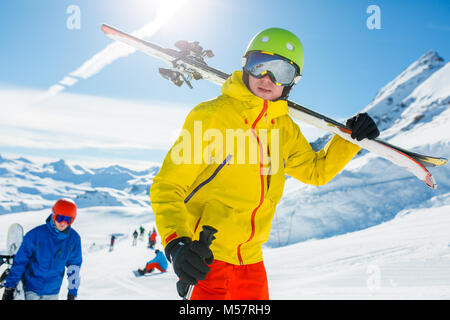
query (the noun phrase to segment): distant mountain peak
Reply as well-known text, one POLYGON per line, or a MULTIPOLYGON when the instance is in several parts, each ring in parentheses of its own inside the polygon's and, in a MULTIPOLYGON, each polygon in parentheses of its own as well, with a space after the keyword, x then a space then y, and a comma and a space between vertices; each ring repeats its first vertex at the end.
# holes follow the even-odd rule
MULTIPOLYGON (((390 128, 397 122, 401 122, 402 118, 407 112, 412 103, 425 97, 431 95, 431 91, 427 89, 418 95, 411 96, 413 92, 419 87, 424 88, 423 84, 435 74, 440 74, 446 64, 445 60, 434 50, 429 50, 412 63, 407 67, 391 81, 384 86, 378 91, 376 97, 360 112, 367 112, 376 122, 381 132, 390 128)), ((408 120, 409 124, 403 127, 403 130, 407 130, 421 121, 426 120, 424 115, 422 114, 415 114, 413 118, 408 120)), ((325 135, 310 144, 316 149, 321 149, 329 139, 329 135, 325 135)), ((445 91, 444 85, 448 78, 444 77, 445 79, 433 82, 433 87, 440 88, 445 91)), ((445 101, 439 104, 445 104, 445 101)))
POLYGON ((414 90, 429 78, 434 73, 440 69, 446 64, 444 60, 435 50, 429 50, 415 61, 412 63, 396 77, 381 89, 376 96, 362 111, 370 114, 376 121, 381 131, 391 126, 394 121, 399 117, 401 113, 408 105, 405 100, 414 90))
POLYGON ((418 59, 417 62, 420 65, 438 66, 439 67, 443 65, 444 59, 434 50, 429 50, 418 59))

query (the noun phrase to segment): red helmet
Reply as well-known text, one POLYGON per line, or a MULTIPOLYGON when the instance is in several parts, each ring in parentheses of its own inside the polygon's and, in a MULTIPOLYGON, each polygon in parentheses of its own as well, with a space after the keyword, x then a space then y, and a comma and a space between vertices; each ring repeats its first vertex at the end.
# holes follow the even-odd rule
POLYGON ((53 214, 53 219, 59 223, 64 222, 69 225, 72 224, 76 217, 77 209, 76 205, 72 200, 68 199, 59 199, 54 205, 52 208, 53 214))

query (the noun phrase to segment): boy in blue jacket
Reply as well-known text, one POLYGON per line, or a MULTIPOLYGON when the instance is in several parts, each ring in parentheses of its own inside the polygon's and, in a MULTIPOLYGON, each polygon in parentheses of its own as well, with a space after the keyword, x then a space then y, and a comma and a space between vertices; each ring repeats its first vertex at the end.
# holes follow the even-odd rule
POLYGON ((168 265, 168 263, 164 253, 157 249, 158 250, 155 250, 156 257, 151 260, 147 262, 146 266, 143 270, 139 269, 138 270, 139 274, 152 273, 155 268, 161 271, 162 272, 166 272, 168 265))
POLYGON ((80 236, 71 226, 76 216, 76 205, 71 199, 59 199, 52 208, 52 214, 46 219, 46 223, 33 229, 26 234, 20 247, 14 258, 14 262, 10 272, 5 282, 5 291, 2 300, 12 300, 14 296, 14 291, 19 281, 23 280, 26 300, 57 300, 66 267, 69 284, 67 300, 72 300, 76 298, 80 280, 79 275, 82 259, 80 236))

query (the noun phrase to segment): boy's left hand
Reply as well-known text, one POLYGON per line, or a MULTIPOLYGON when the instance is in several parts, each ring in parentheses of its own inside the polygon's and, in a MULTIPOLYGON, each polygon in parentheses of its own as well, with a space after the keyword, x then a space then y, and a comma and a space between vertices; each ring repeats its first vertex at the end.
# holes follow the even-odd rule
POLYGON ((346 126, 353 131, 352 132, 351 137, 359 141, 363 140, 365 138, 370 139, 374 139, 379 136, 380 133, 375 123, 371 117, 366 113, 358 113, 357 115, 351 118, 346 121, 346 126))

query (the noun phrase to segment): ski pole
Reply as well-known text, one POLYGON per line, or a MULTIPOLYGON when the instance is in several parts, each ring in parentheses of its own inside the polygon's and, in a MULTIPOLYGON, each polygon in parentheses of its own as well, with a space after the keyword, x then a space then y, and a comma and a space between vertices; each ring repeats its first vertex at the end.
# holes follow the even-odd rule
MULTIPOLYGON (((206 225, 204 225, 201 232, 200 233, 199 238, 199 242, 204 244, 209 248, 212 242, 215 238, 214 235, 217 231, 216 229, 210 226, 206 225)), ((195 285, 190 285, 185 282, 181 280, 179 280, 176 285, 178 294, 184 299, 182 300, 187 300, 189 299, 194 286, 195 285)))

